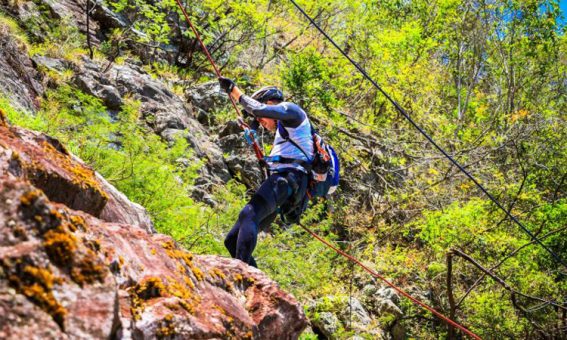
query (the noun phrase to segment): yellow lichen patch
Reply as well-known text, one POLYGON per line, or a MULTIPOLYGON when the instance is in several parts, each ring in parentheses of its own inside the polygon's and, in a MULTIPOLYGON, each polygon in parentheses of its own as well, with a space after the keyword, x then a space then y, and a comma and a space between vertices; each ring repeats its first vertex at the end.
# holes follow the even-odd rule
POLYGON ((49 214, 51 218, 61 221, 63 220, 63 216, 60 212, 55 209, 50 209, 49 214))
POLYGON ((204 275, 202 271, 197 267, 191 263, 190 266, 190 267, 192 271, 195 276, 195 277, 198 281, 202 281, 204 279, 204 275))
POLYGON ((94 256, 88 256, 88 258, 75 264, 71 270, 70 274, 73 281, 81 286, 86 283, 86 284, 90 284, 96 281, 102 282, 106 275, 106 271, 104 266, 98 262, 94 256))
POLYGON ((77 240, 72 234, 58 230, 51 230, 44 234, 44 238, 43 246, 44 246, 48 255, 53 262, 60 266, 67 266, 71 264, 74 254, 77 249, 77 240))
POLYGON ((196 288, 195 287, 194 283, 193 282, 189 277, 184 275, 183 278, 184 282, 192 289, 196 288))
POLYGON ((171 240, 169 240, 165 242, 162 242, 162 247, 166 250, 174 250, 176 248, 174 242, 171 240))
POLYGON ((170 258, 175 259, 177 259, 183 261, 187 266, 192 267, 193 265, 192 260, 193 262, 193 255, 190 253, 174 247, 170 248, 169 247, 165 247, 163 248, 167 250, 165 252, 170 258))
POLYGON ((27 264, 22 270, 15 270, 13 274, 8 277, 9 284, 15 288, 17 292, 21 293, 40 308, 53 317, 54 321, 63 329, 64 319, 67 312, 65 309, 55 298, 52 291, 54 284, 61 284, 61 279, 54 276, 48 269, 35 267, 27 264))
MULTIPOLYGON (((79 285, 90 284, 96 281, 102 282, 106 275, 105 265, 104 267, 93 250, 87 249, 86 253, 82 253, 78 252, 78 242, 76 237, 65 229, 63 224, 55 229, 50 230, 43 235, 44 240, 43 245, 50 260, 58 266, 68 271, 73 281, 79 285)), ((85 245, 90 245, 86 241, 85 245)), ((96 244, 92 246, 96 249, 96 244)))
POLYGON ((34 189, 24 193, 20 198, 21 205, 22 204, 27 206, 31 205, 41 196, 42 192, 36 189, 34 189))
POLYGON ((168 292, 172 295, 179 298, 183 299, 187 299, 191 298, 191 293, 187 286, 170 277, 168 277, 168 292))
POLYGON ((225 315, 226 315, 226 310, 220 306, 216 305, 214 305, 213 308, 219 311, 220 314, 225 315))
POLYGON ((182 274, 185 274, 186 272, 186 268, 182 263, 178 263, 177 266, 177 271, 182 274))
POLYGON ((52 290, 54 284, 62 284, 62 279, 53 275, 49 270, 41 268, 31 266, 27 265, 29 266, 24 267, 23 272, 29 275, 37 280, 38 282, 42 282, 45 288, 52 290))
POLYGON ((179 303, 188 313, 193 314, 195 313, 195 307, 191 302, 184 300, 180 300, 179 303))
POLYGON ((99 252, 101 249, 101 244, 99 240, 97 239, 92 239, 83 238, 83 243, 90 249, 95 252, 99 252))
POLYGON ((72 160, 70 156, 64 154, 58 151, 53 145, 46 141, 42 141, 41 144, 43 151, 47 154, 46 157, 57 163, 59 167, 68 171, 73 175, 73 183, 84 189, 91 189, 97 192, 103 199, 108 200, 106 193, 102 190, 93 170, 86 167, 72 160))
POLYGON ((6 114, 1 108, 0 110, 0 126, 4 126, 6 127, 8 126, 7 121, 6 114))
POLYGON ((175 333, 175 326, 174 321, 173 323, 174 318, 173 314, 167 314, 163 319, 163 320, 158 327, 156 331, 156 335, 158 339, 162 339, 170 337, 174 335, 175 333))
POLYGON ((224 272, 217 268, 213 268, 209 273, 212 277, 216 277, 221 279, 222 280, 226 280, 226 276, 225 276, 224 272))
POLYGON ((166 290, 165 286, 160 278, 154 277, 149 277, 144 280, 135 287, 135 292, 141 299, 148 300, 152 298, 158 297, 165 296, 166 290))
POLYGON ((209 271, 209 277, 210 275, 211 279, 216 280, 218 279, 220 282, 219 281, 220 286, 225 288, 227 291, 232 292, 234 289, 233 283, 228 280, 227 279, 223 271, 218 268, 214 268, 209 271))
POLYGON ((130 292, 131 302, 131 312, 133 316, 134 320, 139 320, 143 311, 144 305, 143 306, 144 301, 157 297, 166 296, 166 289, 161 279, 156 277, 150 277, 145 279, 141 282, 136 285, 130 292))
POLYGON ((76 215, 71 215, 69 219, 71 223, 69 224, 73 226, 69 229, 73 232, 77 230, 86 231, 88 230, 88 228, 85 221, 83 217, 76 215))
POLYGON ((150 251, 150 252, 152 255, 156 255, 157 252, 155 248, 152 248, 150 251))

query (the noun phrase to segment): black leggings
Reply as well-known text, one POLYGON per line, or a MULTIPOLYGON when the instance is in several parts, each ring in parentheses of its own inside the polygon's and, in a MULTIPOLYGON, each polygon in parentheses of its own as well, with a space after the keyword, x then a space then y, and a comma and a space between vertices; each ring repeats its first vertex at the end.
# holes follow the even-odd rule
POLYGON ((257 236, 260 229, 269 226, 273 221, 277 215, 279 208, 290 200, 305 195, 307 187, 307 177, 304 173, 294 170, 284 173, 276 173, 271 175, 263 182, 247 205, 241 211, 237 221, 226 237, 224 243, 233 258, 237 258, 257 268, 257 266, 252 254, 257 242, 257 236), (292 185, 294 181, 297 185, 292 185))

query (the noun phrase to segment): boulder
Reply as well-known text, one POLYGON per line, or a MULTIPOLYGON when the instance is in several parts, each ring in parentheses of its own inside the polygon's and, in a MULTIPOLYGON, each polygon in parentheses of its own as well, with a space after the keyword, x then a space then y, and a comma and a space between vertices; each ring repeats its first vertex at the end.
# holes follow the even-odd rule
POLYGON ((108 190, 107 183, 78 159, 67 153, 62 145, 48 136, 9 126, 0 118, 0 310, 3 316, 0 322, 0 338, 39 338, 83 339, 100 338, 134 339, 151 338, 191 339, 198 338, 280 339, 297 339, 308 324, 302 308, 292 296, 284 292, 262 272, 240 261, 216 256, 196 256, 183 250, 169 237, 130 224, 103 221, 92 214, 105 215, 98 205, 111 204, 112 198, 123 200, 120 193, 108 190), (40 179, 56 180, 68 197, 58 196, 53 187, 40 179), (82 207, 82 211, 71 209, 70 204, 82 207), (56 198, 60 203, 53 202, 50 197, 56 198))
POLYGON ((312 320, 313 327, 317 329, 317 331, 329 339, 336 339, 336 336, 334 336, 340 328, 341 323, 340 322, 336 315, 330 312, 321 312, 316 319, 312 320))
POLYGON ((214 113, 220 108, 225 106, 229 101, 227 95, 223 93, 218 82, 216 81, 212 81, 188 88, 186 92, 186 96, 190 103, 197 109, 199 122, 205 125, 215 125, 215 117, 214 113))
POLYGON ((260 271, 237 260, 212 256, 195 256, 180 249, 170 237, 159 234, 150 234, 141 229, 124 224, 108 223, 82 212, 70 210, 63 205, 50 202, 42 192, 24 180, 2 176, 0 180, 0 283, 0 308, 5 311, 0 326, 0 332, 8 337, 29 338, 38 334, 63 338, 141 338, 170 337, 176 339, 199 338, 224 338, 228 336, 244 339, 296 339, 307 324, 301 306, 260 271))
POLYGON ((191 105, 185 104, 184 100, 176 95, 163 83, 154 79, 138 66, 127 62, 121 65, 113 64, 105 73, 104 66, 84 57, 82 65, 75 65, 75 83, 86 92, 102 100, 111 109, 116 109, 122 102, 124 96, 131 95, 141 101, 141 109, 148 124, 153 130, 164 138, 170 140, 175 136, 182 134, 188 141, 190 146, 195 150, 195 156, 204 161, 204 167, 200 170, 201 176, 211 183, 224 184, 232 178, 228 168, 223 159, 223 152, 214 142, 210 134, 192 115, 193 109, 191 105))
POLYGON ((375 339, 385 339, 386 337, 384 332, 380 327, 378 320, 373 319, 360 301, 356 297, 336 296, 326 296, 312 303, 308 308, 313 317, 311 321, 313 329, 330 339, 337 339, 340 331, 349 330, 358 335, 375 339))
POLYGON ((27 179, 35 186, 40 189, 53 201, 64 204, 72 209, 84 211, 92 215, 111 222, 128 223, 152 232, 154 231, 152 223, 145 209, 130 201, 126 197, 79 159, 70 154, 59 141, 44 134, 0 124, 0 175, 3 175, 27 179))
POLYGON ((404 315, 399 306, 399 297, 394 289, 386 287, 378 287, 374 285, 365 285, 362 290, 363 296, 363 301, 366 306, 368 306, 370 312, 377 316, 382 316, 388 313, 398 318, 404 315))
POLYGON ((0 276, 0 305, 6 309, 0 322, 0 333, 7 336, 2 338, 19 338, 23 339, 36 338, 40 335, 79 339, 96 338, 111 338, 118 327, 117 308, 118 303, 117 284, 103 260, 98 254, 96 244, 87 240, 86 236, 78 232, 79 228, 86 228, 81 215, 72 213, 62 205, 52 204, 42 192, 24 180, 0 176, 0 266, 4 275, 0 276))

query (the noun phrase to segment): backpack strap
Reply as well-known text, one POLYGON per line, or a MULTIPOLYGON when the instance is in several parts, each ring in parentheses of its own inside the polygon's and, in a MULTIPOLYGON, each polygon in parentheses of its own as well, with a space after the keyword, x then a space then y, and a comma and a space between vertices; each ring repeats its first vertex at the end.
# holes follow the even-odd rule
MULTIPOLYGON (((313 161, 314 157, 310 157, 305 150, 290 137, 288 132, 280 121, 278 121, 277 126, 278 131, 280 134, 280 136, 285 140, 277 144, 282 144, 285 142, 289 142, 301 151, 306 157, 309 161, 310 164, 313 161)), ((313 126, 312 128, 311 122, 309 122, 311 129, 312 137, 314 131, 313 126)))

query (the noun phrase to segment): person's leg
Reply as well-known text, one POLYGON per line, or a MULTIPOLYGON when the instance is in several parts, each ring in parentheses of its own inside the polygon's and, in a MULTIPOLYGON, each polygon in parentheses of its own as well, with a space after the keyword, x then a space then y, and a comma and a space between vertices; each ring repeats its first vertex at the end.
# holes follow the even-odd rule
POLYGON ((260 187, 254 195, 249 203, 245 206, 241 212, 237 223, 239 226, 235 257, 249 264, 255 263, 252 257, 252 253, 256 245, 260 222, 264 225, 264 220, 275 217, 275 213, 278 206, 286 200, 289 195, 289 187, 287 181, 281 175, 275 174, 269 177, 260 187))
POLYGON ((233 258, 237 257, 236 256, 236 252, 237 242, 240 226, 240 219, 239 219, 232 228, 227 235, 224 241, 224 244, 233 258))

